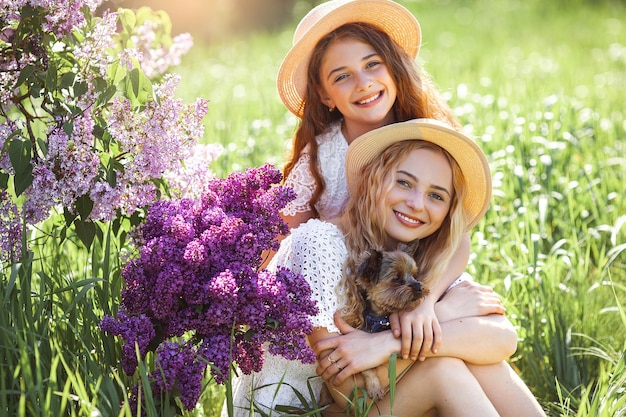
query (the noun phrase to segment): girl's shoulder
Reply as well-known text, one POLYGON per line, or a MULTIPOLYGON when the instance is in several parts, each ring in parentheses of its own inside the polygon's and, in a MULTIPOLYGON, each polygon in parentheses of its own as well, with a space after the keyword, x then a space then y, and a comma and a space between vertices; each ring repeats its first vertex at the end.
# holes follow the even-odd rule
POLYGON ((344 236, 340 230, 335 224, 317 219, 312 219, 291 230, 290 234, 282 241, 278 251, 267 268, 273 270, 278 266, 285 266, 308 277, 310 281, 317 281, 318 277, 325 276, 330 280, 338 279, 341 275, 342 267, 347 255, 344 236))
POLYGON ((344 235, 337 225, 327 221, 315 218, 308 221, 291 230, 289 237, 291 238, 291 244, 293 253, 297 253, 302 255, 307 254, 306 256, 311 259, 325 259, 329 257, 333 257, 339 260, 343 261, 347 255, 344 235))
POLYGON ((343 142, 347 143, 343 134, 341 130, 341 120, 338 120, 331 123, 326 129, 326 130, 317 136, 316 139, 319 147, 325 144, 336 142, 343 142))
POLYGON ((313 218, 291 230, 292 239, 297 240, 303 240, 311 242, 324 242, 328 243, 332 241, 336 241, 343 244, 344 240, 344 237, 342 232, 337 225, 328 221, 313 218))

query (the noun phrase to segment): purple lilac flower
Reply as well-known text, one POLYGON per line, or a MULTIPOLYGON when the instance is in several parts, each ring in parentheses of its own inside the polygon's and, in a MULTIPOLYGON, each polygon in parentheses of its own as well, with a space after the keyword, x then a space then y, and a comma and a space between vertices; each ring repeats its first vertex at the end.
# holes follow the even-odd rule
POLYGON ((56 203, 54 196, 48 190, 54 189, 56 182, 56 178, 53 172, 47 166, 39 165, 34 167, 32 172, 33 176, 33 182, 30 189, 27 193, 30 197, 24 204, 25 217, 29 222, 34 223, 41 221, 48 217, 51 209, 56 203))
MULTIPOLYGON (((316 359, 306 341, 306 335, 313 331, 309 317, 317 312, 309 287, 302 276, 282 267, 275 273, 260 268, 263 250, 272 248, 277 234, 286 232, 286 226, 280 217, 280 210, 295 197, 291 189, 276 185, 281 179, 280 172, 268 165, 241 173, 233 173, 227 179, 212 179, 202 197, 158 201, 152 205, 135 241, 141 244, 140 256, 127 264, 122 273, 126 284, 122 292, 122 305, 117 318, 106 318, 106 330, 125 339, 127 345, 136 341, 152 341, 162 373, 156 376, 156 388, 166 390, 186 388, 185 407, 194 407, 204 370, 204 361, 211 363, 211 372, 218 383, 225 383, 234 364, 245 374, 262 369, 265 345, 272 353, 311 364, 316 359), (141 328, 130 323, 132 317, 148 317, 153 326, 141 328), (171 344, 171 338, 184 338, 184 344, 171 344), (157 334, 139 335, 141 331, 153 332, 157 328, 157 334), (112 324, 116 319, 120 323, 117 327, 112 324)), ((124 369, 128 371, 133 359, 126 358, 124 369)), ((127 348, 123 354, 131 354, 127 348)))
MULTIPOLYGON (((7 121, 0 124, 0 169, 6 173, 10 174, 14 174, 14 170, 11 163, 8 150, 8 145, 5 147, 6 142, 10 135, 18 129, 11 121, 7 121)), ((0 105, 3 103, 0 97, 0 105)), ((0 89, 2 85, 0 80, 0 89)), ((2 73, 0 71, 0 76, 2 73)), ((1 91, 0 95, 2 95, 1 91)))
POLYGON ((126 374, 132 375, 137 367, 137 358, 135 348, 135 343, 137 344, 140 353, 143 357, 147 353, 149 345, 156 333, 153 325, 149 317, 144 314, 134 315, 128 315, 123 311, 119 311, 116 320, 111 317, 105 316, 101 322, 100 327, 103 331, 106 331, 114 335, 123 337, 126 341, 122 348, 123 354, 121 364, 126 374))
POLYGON ((56 129, 48 135, 48 150, 45 157, 33 168, 33 185, 27 189, 25 194, 27 198, 27 213, 32 214, 27 220, 34 223, 47 218, 49 209, 58 204, 68 208, 72 211, 78 198, 88 192, 94 183, 100 163, 99 155, 92 149, 93 135, 93 122, 90 115, 86 114, 76 120, 72 139, 61 129, 56 129), (43 202, 47 202, 48 207, 43 206, 43 202))
POLYGON ((130 215, 138 208, 151 204, 155 199, 157 190, 152 181, 178 166, 181 160, 187 158, 198 139, 202 136, 203 128, 202 119, 208 111, 208 101, 200 98, 194 105, 184 105, 181 100, 175 98, 175 91, 179 82, 179 76, 169 74, 164 77, 163 83, 154 86, 155 100, 147 103, 145 109, 141 112, 133 111, 131 103, 128 99, 122 98, 116 99, 112 103, 108 129, 113 139, 119 144, 120 154, 125 156, 117 161, 125 167, 118 175, 115 187, 100 186, 93 188, 90 197, 94 203, 93 218, 107 220, 116 213, 108 208, 116 208, 126 215, 130 215))
POLYGON ((19 64, 15 60, 11 61, 5 61, 0 64, 0 105, 10 104, 14 94, 14 87, 20 73, 19 68, 19 64))
POLYGON ((202 389, 202 381, 206 367, 206 363, 202 361, 196 352, 195 348, 188 343, 163 342, 156 350, 157 358, 157 368, 151 375, 155 382, 156 387, 160 392, 171 391, 177 388, 180 395, 180 399, 183 405, 187 409, 193 409, 197 403, 202 389))
POLYGON ((53 33, 57 38, 61 38, 71 33, 74 28, 81 27, 85 24, 84 14, 80 11, 82 7, 87 6, 93 13, 103 0, 3 0, 0 3, 0 17, 3 21, 8 22, 19 19, 19 12, 22 7, 29 5, 35 8, 41 8, 46 10, 46 21, 43 29, 47 32, 53 33))
POLYGON ((163 177, 168 183, 172 196, 178 198, 189 197, 193 198, 198 197, 205 193, 208 189, 208 185, 215 176, 213 172, 210 168, 211 163, 217 159, 223 152, 223 147, 219 144, 197 144, 192 151, 191 156, 184 160, 184 163, 166 172, 163 177))
POLYGON ((20 256, 20 249, 22 237, 22 231, 19 211, 17 207, 13 202, 8 192, 4 189, 0 189, 0 262, 14 262, 18 260, 20 256))
POLYGON ((94 79, 96 75, 106 78, 108 68, 115 58, 108 51, 112 50, 115 45, 114 39, 117 29, 117 13, 105 11, 100 19, 94 19, 93 29, 86 33, 84 40, 76 44, 73 50, 74 56, 78 62, 82 67, 78 74, 81 79, 87 82, 88 88, 93 88, 94 84, 94 79))
POLYGON ((162 22, 149 20, 142 23, 135 28, 135 33, 131 38, 141 58, 140 62, 143 72, 150 78, 159 76, 166 72, 169 67, 180 64, 182 55, 186 54, 190 50, 193 45, 193 41, 191 35, 187 33, 177 35, 172 40, 172 45, 155 45, 156 41, 156 33, 163 30, 162 26, 162 22))

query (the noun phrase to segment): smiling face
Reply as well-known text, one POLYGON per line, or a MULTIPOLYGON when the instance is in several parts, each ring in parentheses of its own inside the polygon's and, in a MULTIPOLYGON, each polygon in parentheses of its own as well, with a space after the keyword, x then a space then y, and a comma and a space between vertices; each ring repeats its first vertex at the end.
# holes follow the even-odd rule
POLYGON ((397 90, 394 82, 383 59, 370 44, 354 39, 347 38, 334 41, 328 48, 325 53, 320 70, 321 90, 319 94, 323 103, 330 108, 336 108, 344 117, 346 139, 350 142, 357 137, 368 131, 393 122, 393 114, 391 110, 396 99, 397 90))
POLYGON ((388 248, 395 248, 400 241, 404 243, 429 236, 440 228, 450 209, 454 194, 452 169, 448 160, 441 151, 428 148, 412 150, 398 165, 392 172, 388 172, 383 183, 388 192, 383 194, 382 201, 377 208, 379 218, 384 219, 384 229, 388 237, 386 244, 388 248))

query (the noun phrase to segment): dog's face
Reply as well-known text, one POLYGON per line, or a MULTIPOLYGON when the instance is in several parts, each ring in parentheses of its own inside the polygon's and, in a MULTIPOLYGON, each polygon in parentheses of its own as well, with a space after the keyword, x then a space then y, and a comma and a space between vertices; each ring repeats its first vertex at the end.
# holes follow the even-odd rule
POLYGON ((414 309, 429 292, 423 284, 415 279, 417 272, 417 267, 413 258, 405 250, 399 249, 394 251, 385 252, 373 251, 365 256, 357 274, 357 283, 366 293, 373 314, 377 316, 386 316, 394 312, 414 309))

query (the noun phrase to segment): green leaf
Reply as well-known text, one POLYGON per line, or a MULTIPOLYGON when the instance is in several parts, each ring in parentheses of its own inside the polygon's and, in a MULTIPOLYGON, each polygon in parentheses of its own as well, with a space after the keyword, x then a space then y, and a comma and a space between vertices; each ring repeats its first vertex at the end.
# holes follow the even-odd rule
POLYGON ((55 65, 50 65, 46 73, 46 85, 49 90, 55 90, 57 87, 58 79, 58 75, 57 70, 55 65))
POLYGON ((107 76, 112 85, 118 85, 126 77, 128 72, 127 68, 119 63, 119 60, 110 65, 107 71, 107 76))
POLYGON ((67 72, 62 75, 60 84, 59 85, 60 88, 67 88, 71 87, 74 83, 75 78, 75 74, 71 72, 67 72))
POLYGON ((136 68, 131 70, 126 79, 125 92, 134 107, 139 107, 152 98, 152 85, 150 81, 141 70, 136 68))
POLYGON ((9 174, 0 172, 0 188, 6 190, 8 187, 9 174))
POLYGON ((76 201, 75 206, 75 210, 80 216, 82 220, 86 220, 93 209, 94 203, 87 194, 86 194, 79 197, 76 201))
POLYGON ((140 210, 136 210, 130 217, 131 228, 140 225, 145 219, 145 213, 144 213, 140 210))
POLYGON ((18 87, 25 83, 25 82, 33 76, 35 69, 36 68, 32 65, 26 65, 20 72, 19 76, 14 87, 18 87))
POLYGON ((132 93, 137 98, 140 92, 142 80, 141 79, 141 72, 137 69, 133 69, 129 74, 130 88, 128 93, 132 93))
POLYGON ((88 91, 88 87, 87 83, 83 82, 79 82, 73 85, 74 94, 77 98, 83 95, 88 91))
POLYGON ((30 160, 31 162, 32 145, 30 141, 24 140, 15 139, 10 142, 9 148, 9 152, 10 160, 15 171, 17 175, 18 174, 25 172, 31 167, 30 160))
POLYGON ((132 33, 136 24, 136 17, 134 12, 130 9, 120 8, 118 11, 118 17, 124 31, 128 33, 132 33))
POLYGON ((96 232, 96 226, 91 222, 87 222, 80 220, 75 220, 74 224, 77 235, 87 249, 90 249, 94 239, 96 232))
POLYGON ((109 185, 113 188, 115 188, 117 184, 117 172, 113 169, 109 169, 107 172, 106 178, 109 185))
POLYGON ((40 98, 42 94, 43 89, 40 85, 36 84, 32 84, 29 90, 30 94, 33 98, 40 98))
POLYGON ((40 151, 45 155, 47 155, 48 149, 48 142, 45 140, 41 138, 37 138, 37 145, 40 151))
POLYGON ((280 321, 277 320, 272 318, 266 318, 266 322, 265 324, 267 328, 272 329, 277 329, 281 325, 280 321))
POLYGON ((92 85, 96 91, 101 91, 105 90, 108 86, 108 82, 102 77, 98 76, 93 79, 92 84, 92 85))
POLYGON ((64 123, 63 122, 62 128, 64 132, 69 136, 67 137, 71 137, 73 132, 74 127, 74 123, 73 120, 69 120, 64 123))
POLYGON ((68 228, 64 227, 63 228, 62 227, 58 236, 58 244, 62 244, 66 240, 67 236, 67 229, 68 228))
POLYGON ((33 181, 31 159, 32 149, 32 145, 30 141, 16 140, 12 140, 9 146, 9 154, 10 160, 15 172, 14 184, 16 197, 18 196, 31 185, 33 181))
POLYGON ((96 101, 96 107, 99 107, 104 105, 108 103, 115 94, 117 90, 118 89, 114 86, 116 85, 111 85, 99 94, 96 101))
POLYGON ((75 214, 71 213, 66 209, 65 209, 63 213, 65 219, 65 223, 66 227, 70 227, 72 223, 77 217, 75 214))

